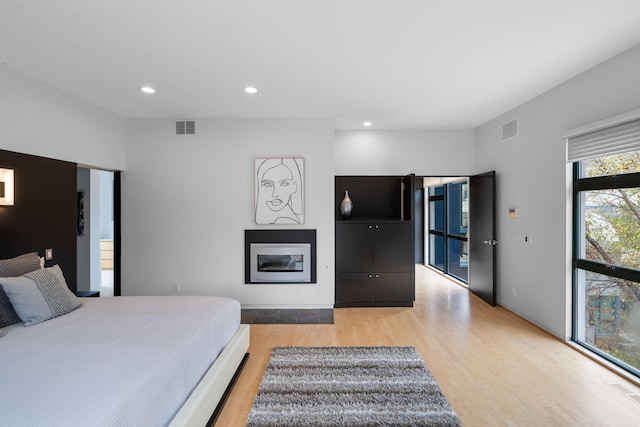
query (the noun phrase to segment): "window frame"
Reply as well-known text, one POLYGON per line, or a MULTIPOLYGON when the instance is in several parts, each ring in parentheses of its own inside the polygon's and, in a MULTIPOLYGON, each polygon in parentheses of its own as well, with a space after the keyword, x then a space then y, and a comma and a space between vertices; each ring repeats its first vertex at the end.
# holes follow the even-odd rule
POLYGON ((468 273, 466 279, 454 274, 450 272, 450 241, 453 240, 468 244, 468 236, 462 236, 458 234, 450 234, 449 226, 450 218, 449 194, 450 190, 450 185, 455 184, 467 184, 467 197, 468 195, 468 177, 466 181, 447 183, 425 188, 426 196, 428 196, 423 199, 427 201, 426 211, 431 215, 431 203, 442 201, 444 208, 444 218, 443 231, 437 230, 431 227, 432 218, 429 218, 428 225, 428 236, 427 241, 429 258, 425 261, 429 266, 436 269, 446 275, 451 277, 460 282, 466 285, 468 284, 468 273), (441 268, 430 261, 434 250, 431 240, 431 235, 441 237, 444 241, 444 257, 443 264, 444 268, 441 268), (431 190, 439 187, 443 188, 442 194, 431 194, 431 190))
POLYGON ((631 173, 593 177, 581 177, 582 168, 581 161, 575 161, 573 165, 573 211, 572 226, 573 230, 572 267, 572 331, 571 340, 636 376, 640 376, 640 369, 632 366, 592 345, 579 339, 581 330, 578 330, 586 325, 580 323, 580 310, 585 311, 584 302, 580 298, 580 270, 640 283, 640 271, 619 265, 580 258, 582 233, 581 226, 584 218, 584 214, 581 199, 581 193, 588 191, 609 190, 631 188, 640 188, 640 173, 631 173), (579 307, 582 301, 584 306, 579 307))
POLYGON ((429 256, 427 262, 428 265, 440 271, 445 274, 447 274, 448 259, 446 233, 448 227, 447 214, 447 196, 446 198, 447 188, 445 184, 426 188, 427 195, 426 200, 428 201, 427 212, 429 212, 428 229, 428 252, 429 256), (444 241, 444 250, 443 269, 438 266, 432 263, 432 256, 436 253, 431 240, 431 236, 435 236, 442 237, 444 241), (437 202, 442 202, 444 211, 443 220, 443 230, 441 231, 432 227, 432 225, 435 221, 432 217, 433 212, 431 209, 432 204, 437 202), (443 194, 431 194, 433 189, 438 187, 443 187, 443 194))

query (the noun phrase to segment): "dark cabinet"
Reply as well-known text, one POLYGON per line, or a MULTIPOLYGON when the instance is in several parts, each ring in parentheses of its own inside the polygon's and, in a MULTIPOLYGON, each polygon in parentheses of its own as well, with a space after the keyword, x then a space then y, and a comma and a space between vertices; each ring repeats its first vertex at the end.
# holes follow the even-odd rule
POLYGON ((375 273, 337 273, 336 278, 336 307, 367 306, 411 306, 413 301, 411 283, 411 272, 388 273, 375 273))
POLYGON ((336 223, 336 307, 359 306, 412 306, 414 297, 413 228, 411 221, 344 221, 336 223))
POLYGON ((336 235, 336 264, 335 307, 374 306, 412 306, 415 294, 414 285, 415 278, 414 245, 414 202, 415 175, 402 176, 337 176, 335 185, 336 219, 335 231, 336 235), (343 219, 339 211, 340 202, 347 189, 354 203, 350 219, 343 219))
POLYGON ((412 305, 413 296, 412 225, 410 221, 388 221, 384 222, 360 221, 344 221, 336 224, 336 306, 371 305, 412 305))
POLYGON ((411 239, 413 230, 410 222, 400 221, 396 222, 341 222, 336 224, 336 272, 361 272, 365 271, 388 272, 409 271, 413 265, 411 257, 412 253, 411 239))
POLYGON ((374 303, 374 290, 372 278, 372 273, 336 273, 336 307, 340 307, 349 306, 352 302, 367 303, 374 303))

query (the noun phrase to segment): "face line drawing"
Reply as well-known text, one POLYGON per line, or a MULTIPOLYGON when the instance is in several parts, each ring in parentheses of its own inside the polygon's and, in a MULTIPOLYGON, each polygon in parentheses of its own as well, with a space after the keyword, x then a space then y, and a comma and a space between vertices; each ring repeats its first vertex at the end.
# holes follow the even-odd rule
POLYGON ((292 186, 292 176, 291 171, 282 163, 279 164, 265 171, 263 178, 263 187, 272 189, 269 194, 268 190, 265 196, 269 196, 272 198, 265 202, 268 208, 272 211, 277 212, 291 205, 291 195, 296 191, 295 186, 292 186))
POLYGON ((301 223, 300 217, 303 213, 303 204, 299 186, 302 176, 296 159, 284 158, 264 159, 257 168, 258 191, 256 203, 256 223, 282 223, 286 222, 301 223), (273 214, 278 215, 273 218, 273 214))

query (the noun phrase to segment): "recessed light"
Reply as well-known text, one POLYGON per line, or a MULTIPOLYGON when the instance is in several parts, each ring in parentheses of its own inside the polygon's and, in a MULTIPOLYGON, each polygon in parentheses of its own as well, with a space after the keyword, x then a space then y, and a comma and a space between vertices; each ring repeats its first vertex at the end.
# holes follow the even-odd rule
POLYGON ((257 93, 257 88, 250 86, 248 86, 244 88, 244 90, 246 93, 253 94, 257 93))
POLYGON ((368 121, 366 121, 362 123, 363 126, 368 127, 372 126, 372 122, 368 121))
POLYGON ((148 94, 152 94, 155 93, 155 89, 151 87, 147 86, 145 86, 140 88, 141 91, 148 94))

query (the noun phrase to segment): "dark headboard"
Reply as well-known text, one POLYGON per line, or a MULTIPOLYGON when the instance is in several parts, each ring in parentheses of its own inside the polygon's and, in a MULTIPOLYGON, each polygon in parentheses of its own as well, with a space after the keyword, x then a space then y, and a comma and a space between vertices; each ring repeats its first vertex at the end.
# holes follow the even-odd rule
POLYGON ((0 149, 0 168, 14 169, 15 195, 15 206, 0 206, 0 259, 12 257, 23 253, 37 251, 40 256, 44 256, 46 248, 53 248, 53 259, 46 262, 47 267, 56 264, 60 265, 68 285, 73 292, 77 289, 77 259, 76 255, 77 237, 77 165, 73 163, 7 151, 0 149))

